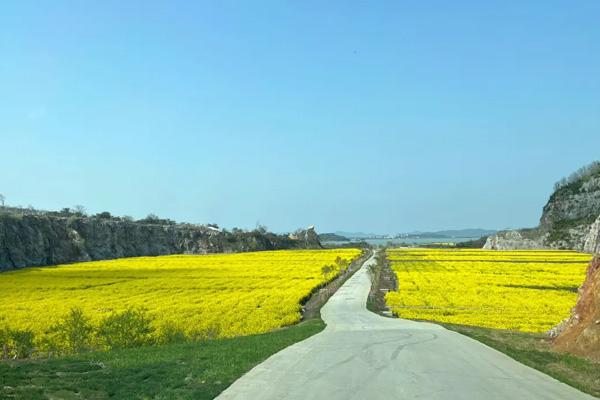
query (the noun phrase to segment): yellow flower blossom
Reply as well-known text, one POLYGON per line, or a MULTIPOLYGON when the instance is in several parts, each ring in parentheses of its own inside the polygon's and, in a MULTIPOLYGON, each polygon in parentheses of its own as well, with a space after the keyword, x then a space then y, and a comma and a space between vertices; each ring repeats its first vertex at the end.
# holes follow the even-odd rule
POLYGON ((512 251, 489 251, 473 249, 394 249, 387 251, 387 256, 397 277, 399 289, 386 295, 386 301, 394 313, 403 318, 428 320, 449 323, 533 332, 547 331, 567 317, 577 298, 577 288, 582 284, 591 255, 568 251, 534 251, 530 250, 512 251))
POLYGON ((145 309, 152 320, 159 336, 162 329, 178 330, 189 336, 205 336, 228 337, 260 333, 298 322, 301 317, 301 303, 316 287, 333 278, 338 272, 324 276, 321 270, 324 265, 334 265, 337 257, 350 261, 361 253, 357 249, 270 251, 248 253, 203 255, 179 255, 129 258, 36 268, 0 273, 0 327, 32 330, 38 338, 43 338, 48 329, 67 314, 71 308, 78 307, 96 324, 114 311, 122 311, 130 307, 145 309))

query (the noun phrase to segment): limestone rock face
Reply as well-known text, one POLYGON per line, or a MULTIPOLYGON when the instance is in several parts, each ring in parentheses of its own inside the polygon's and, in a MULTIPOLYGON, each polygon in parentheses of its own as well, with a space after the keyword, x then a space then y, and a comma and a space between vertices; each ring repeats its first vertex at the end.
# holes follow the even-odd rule
POLYGON ((578 181, 574 182, 570 185, 558 188, 552 195, 543 210, 543 214, 540 220, 540 228, 545 231, 551 230, 559 221, 569 221, 582 222, 586 221, 588 225, 600 215, 600 174, 597 176, 592 176, 585 178, 580 178, 580 182, 578 181), (593 216, 592 221, 588 220, 593 216))
POLYGON ((314 227, 297 232, 296 238, 272 233, 261 230, 228 232, 202 225, 150 223, 92 217, 59 217, 47 215, 24 215, 5 213, 0 215, 0 271, 31 266, 51 265, 74 262, 140 256, 151 256, 171 254, 197 254, 304 248, 322 248, 314 227))
POLYGON ((22 267, 28 265, 40 265, 55 264, 73 261, 86 261, 90 258, 80 237, 72 232, 65 220, 61 221, 52 218, 29 216, 20 216, 2 215, 0 219, 0 269, 9 269, 22 267))
POLYGON ((501 250, 542 248, 561 249, 570 249, 593 253, 600 252, 600 163, 597 162, 581 169, 571 176, 558 183, 555 190, 544 207, 539 226, 533 229, 500 232, 489 239, 484 248, 501 250))
POLYGON ((544 248, 545 246, 541 237, 526 237, 523 232, 514 230, 516 231, 506 231, 500 232, 495 235, 488 237, 488 238, 483 248, 489 250, 508 250, 531 249, 535 249, 544 248))

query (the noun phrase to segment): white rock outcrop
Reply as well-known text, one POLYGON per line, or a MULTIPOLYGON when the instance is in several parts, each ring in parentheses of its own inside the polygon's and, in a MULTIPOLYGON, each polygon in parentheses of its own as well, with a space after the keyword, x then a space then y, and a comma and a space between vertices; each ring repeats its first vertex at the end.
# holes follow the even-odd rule
POLYGON ((595 222, 591 225, 590 229, 585 238, 583 251, 590 253, 600 253, 600 217, 599 215, 595 222))
POLYGON ((542 238, 531 238, 525 237, 520 231, 504 231, 489 237, 488 238, 483 248, 490 250, 508 250, 531 249, 547 248, 543 243, 542 238))

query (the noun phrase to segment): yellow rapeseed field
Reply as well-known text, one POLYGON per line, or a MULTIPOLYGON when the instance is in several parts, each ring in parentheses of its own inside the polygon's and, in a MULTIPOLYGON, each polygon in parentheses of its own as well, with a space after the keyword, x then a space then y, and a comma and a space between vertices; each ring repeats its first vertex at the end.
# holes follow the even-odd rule
POLYGON ((568 251, 488 251, 476 249, 393 249, 386 252, 398 280, 399 290, 386 294, 386 301, 394 313, 403 318, 428 320, 449 323, 532 332, 543 332, 555 326, 568 316, 577 299, 577 288, 582 284, 591 255, 568 251))
POLYGON ((78 307, 96 324, 111 313, 132 307, 146 310, 158 335, 165 329, 175 329, 190 336, 204 336, 229 337, 259 333, 298 322, 301 317, 301 302, 314 288, 335 276, 337 271, 324 275, 321 268, 325 265, 334 265, 337 257, 350 261, 360 254, 359 249, 327 250, 271 251, 248 253, 208 255, 182 255, 130 258, 27 269, 0 274, 0 327, 31 330, 39 341, 52 325, 69 313, 71 308, 78 307))

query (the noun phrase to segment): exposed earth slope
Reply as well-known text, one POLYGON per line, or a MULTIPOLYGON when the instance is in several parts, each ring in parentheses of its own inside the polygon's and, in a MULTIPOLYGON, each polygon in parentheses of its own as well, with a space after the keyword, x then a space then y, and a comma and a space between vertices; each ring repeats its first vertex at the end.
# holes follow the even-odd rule
POLYGON ((571 318, 565 323, 563 331, 555 341, 555 347, 559 350, 567 351, 593 359, 600 361, 600 257, 596 257, 591 263, 587 273, 586 279, 583 285, 580 289, 580 294, 578 302, 573 311, 571 318))

